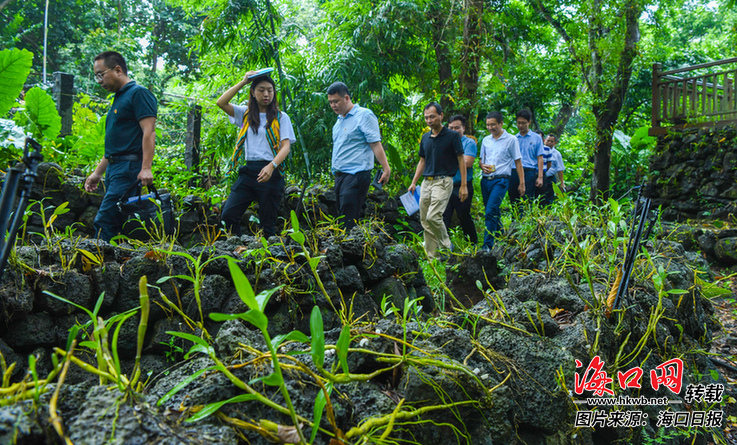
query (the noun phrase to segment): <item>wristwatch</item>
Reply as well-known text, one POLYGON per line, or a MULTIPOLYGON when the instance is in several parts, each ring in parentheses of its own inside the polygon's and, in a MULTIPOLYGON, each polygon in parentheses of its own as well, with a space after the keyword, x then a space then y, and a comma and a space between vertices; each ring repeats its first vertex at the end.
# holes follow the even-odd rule
POLYGON ((272 159, 271 163, 276 170, 278 168, 278 164, 274 161, 272 159))

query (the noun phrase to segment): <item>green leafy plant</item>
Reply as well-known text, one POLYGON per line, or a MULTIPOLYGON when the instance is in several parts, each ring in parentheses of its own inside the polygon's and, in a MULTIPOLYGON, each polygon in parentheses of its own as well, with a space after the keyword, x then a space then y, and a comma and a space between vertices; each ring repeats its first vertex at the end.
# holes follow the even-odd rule
POLYGON ((302 254, 305 258, 312 272, 318 286, 329 303, 334 312, 340 316, 342 324, 345 325, 349 323, 343 312, 336 309, 329 294, 326 289, 317 269, 322 256, 312 256, 305 244, 307 239, 304 233, 300 229, 299 219, 293 209, 290 213, 290 218, 292 227, 292 231, 288 234, 293 240, 299 244, 302 250, 302 254))
MULTIPOLYGON (((273 342, 267 329, 268 325, 268 319, 264 313, 267 304, 272 295, 280 289, 279 287, 263 292, 256 296, 244 274, 233 260, 229 259, 228 264, 238 294, 250 310, 241 314, 226 314, 212 313, 209 317, 215 321, 224 321, 234 319, 241 319, 253 325, 261 331, 271 354, 274 371, 271 375, 248 382, 252 384, 259 380, 268 385, 279 387, 288 409, 295 428, 302 442, 306 442, 288 391, 285 385, 282 371, 275 348, 279 346, 273 342)), ((307 340, 305 335, 298 331, 294 331, 279 340, 283 341, 292 338, 302 341, 307 340)))
POLYGON ((114 316, 105 321, 98 314, 104 299, 104 293, 100 295, 92 311, 87 308, 50 292, 44 291, 47 295, 71 305, 84 312, 90 317, 90 322, 84 325, 74 325, 71 329, 68 337, 66 350, 55 348, 56 352, 70 360, 84 370, 99 376, 101 386, 110 381, 115 384, 121 392, 136 392, 142 390, 139 384, 141 372, 140 363, 150 310, 150 300, 147 287, 147 279, 145 275, 139 280, 140 306, 114 316), (117 348, 119 335, 123 324, 137 313, 140 308, 140 317, 137 334, 137 344, 134 368, 130 377, 126 376, 122 371, 121 364, 117 348), (97 367, 91 365, 70 354, 72 345, 80 331, 91 326, 93 332, 86 335, 88 339, 80 342, 79 346, 87 348, 94 353, 97 361, 97 367))
POLYGON ((29 51, 12 48, 0 50, 0 91, 0 117, 6 115, 16 102, 31 69, 33 58, 33 54, 29 51))
POLYGON ((56 109, 56 105, 50 95, 45 91, 38 87, 33 87, 25 94, 26 111, 30 125, 31 132, 36 139, 41 139, 45 137, 49 139, 54 139, 58 136, 61 129, 61 118, 56 109))
POLYGON ((173 279, 179 279, 191 282, 193 287, 193 291, 199 314, 199 321, 195 322, 190 319, 178 305, 170 301, 165 295, 161 294, 162 298, 168 306, 181 315, 185 320, 189 320, 198 328, 200 328, 204 336, 208 339, 210 338, 204 326, 204 315, 202 311, 200 292, 205 277, 204 271, 207 266, 214 261, 225 258, 231 259, 225 255, 211 256, 203 260, 203 256, 209 251, 206 249, 202 249, 196 258, 189 253, 172 250, 167 250, 156 248, 154 250, 163 255, 178 256, 187 260, 187 266, 191 275, 182 275, 164 276, 157 280, 157 284, 161 284, 173 279))

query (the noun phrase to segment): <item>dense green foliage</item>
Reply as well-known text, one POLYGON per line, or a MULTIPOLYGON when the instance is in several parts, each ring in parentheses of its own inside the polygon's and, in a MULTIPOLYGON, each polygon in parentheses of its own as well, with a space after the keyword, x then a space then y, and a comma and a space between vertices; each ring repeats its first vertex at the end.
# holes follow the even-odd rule
MULTIPOLYGON (((200 193, 219 199, 227 192, 223 186, 207 191, 210 185, 222 184, 221 161, 231 149, 235 132, 213 101, 248 70, 266 66, 276 67, 280 106, 291 115, 299 133, 289 164, 294 183, 308 172, 318 180, 331 181, 326 175, 335 115, 327 105, 324 89, 335 80, 343 80, 350 86, 354 102, 370 108, 379 116, 386 148, 395 174, 389 189, 399 191, 407 185, 417 159, 417 142, 425 127, 420 110, 430 100, 438 100, 446 109, 446 117, 459 112, 470 117, 468 132, 480 139, 485 136, 484 117, 489 110, 502 110, 506 129, 515 134, 514 113, 523 107, 534 111, 533 128, 561 135, 560 148, 568 165, 567 180, 581 199, 587 198, 598 148, 611 144, 611 191, 616 197, 640 182, 653 142, 643 135, 649 123, 651 64, 659 61, 666 69, 729 57, 733 52, 735 14, 730 10, 717 12, 717 3, 698 1, 627 2, 629 10, 638 11, 632 62, 625 65, 632 76, 623 76, 619 65, 627 49, 627 16, 619 3, 536 0, 500 2, 445 0, 374 1, 254 0, 145 1, 109 3, 86 0, 49 2, 47 73, 59 70, 73 73, 78 94, 73 135, 56 140, 56 123, 46 122, 40 128, 35 89, 11 118, 29 133, 44 140, 48 158, 71 168, 81 166, 89 169, 101 155, 107 95, 92 79, 92 58, 100 51, 112 49, 122 52, 129 61, 133 78, 152 89, 160 100, 156 166, 160 182, 173 189, 183 189, 194 175, 183 167, 186 113, 194 103, 203 106, 202 189, 178 191, 200 193), (621 95, 621 105, 613 106, 607 95, 621 95)), ((11 0, 0 7, 4 27, 0 34, 3 46, 27 49, 33 53, 32 70, 26 83, 42 83, 44 2, 11 0)), ((18 156, 4 140, 3 161, 18 156)), ((5 122, 2 133, 8 136, 13 128, 5 122)), ((246 101, 246 89, 235 100, 246 101)), ((0 110, 0 118, 7 116, 8 107, 0 110)))

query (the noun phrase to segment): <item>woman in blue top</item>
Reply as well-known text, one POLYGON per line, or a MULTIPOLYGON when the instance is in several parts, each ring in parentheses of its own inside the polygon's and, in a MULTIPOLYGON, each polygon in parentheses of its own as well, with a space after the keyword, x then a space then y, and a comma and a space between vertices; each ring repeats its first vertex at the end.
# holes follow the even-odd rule
POLYGON ((252 70, 238 83, 226 91, 217 101, 217 105, 228 114, 230 122, 240 128, 237 143, 228 165, 229 173, 237 170, 238 176, 231 189, 231 193, 222 210, 221 219, 229 231, 240 236, 242 232, 240 224, 241 218, 253 201, 258 202, 259 208, 258 213, 263 234, 267 237, 275 234, 278 210, 284 191, 284 179, 279 168, 289 153, 291 143, 296 141, 290 118, 278 108, 274 80, 267 74, 259 75, 252 70), (250 88, 248 106, 234 105, 230 103, 236 94, 250 82, 250 88))

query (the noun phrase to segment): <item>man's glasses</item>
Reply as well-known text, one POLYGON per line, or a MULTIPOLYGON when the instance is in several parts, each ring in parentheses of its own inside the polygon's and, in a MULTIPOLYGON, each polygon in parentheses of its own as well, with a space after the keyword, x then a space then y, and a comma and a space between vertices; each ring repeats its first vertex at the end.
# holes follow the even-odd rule
POLYGON ((114 68, 110 68, 106 70, 95 74, 94 76, 95 80, 99 82, 102 81, 104 74, 113 69, 114 68))

